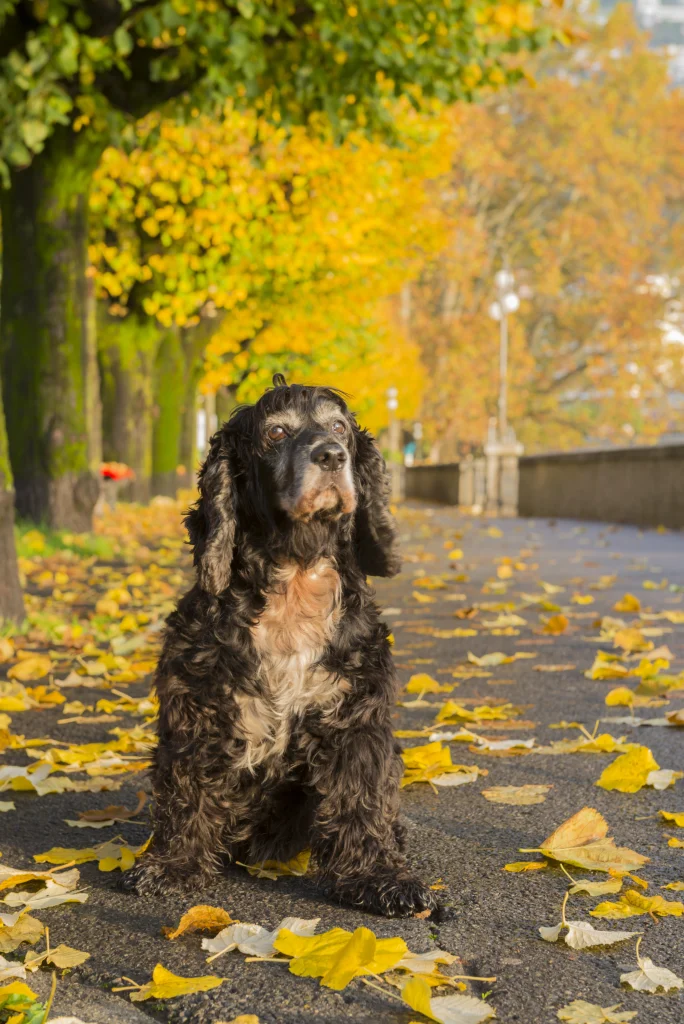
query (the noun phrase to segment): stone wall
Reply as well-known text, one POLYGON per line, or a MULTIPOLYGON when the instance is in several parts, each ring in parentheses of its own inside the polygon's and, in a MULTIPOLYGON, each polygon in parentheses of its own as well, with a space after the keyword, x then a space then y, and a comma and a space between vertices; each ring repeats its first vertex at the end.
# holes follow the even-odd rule
POLYGON ((408 467, 405 472, 405 498, 416 499, 442 504, 459 505, 459 463, 446 463, 434 465, 430 464, 408 467))
POLYGON ((653 527, 660 525, 675 529, 684 528, 684 444, 593 450, 523 456, 519 463, 519 516, 588 519, 653 527))

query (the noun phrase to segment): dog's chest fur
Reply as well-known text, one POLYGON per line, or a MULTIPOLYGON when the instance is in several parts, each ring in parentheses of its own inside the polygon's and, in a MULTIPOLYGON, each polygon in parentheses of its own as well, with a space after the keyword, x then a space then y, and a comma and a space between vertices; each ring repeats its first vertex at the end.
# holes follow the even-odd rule
POLYGON ((246 745, 243 760, 244 766, 252 768, 267 759, 282 756, 288 746, 293 722, 311 708, 333 710, 348 687, 343 680, 336 680, 318 663, 335 632, 340 616, 341 583, 338 573, 329 560, 324 559, 307 571, 292 562, 277 568, 261 617, 252 630, 252 640, 259 659, 259 673, 264 696, 239 698, 241 729, 246 745))

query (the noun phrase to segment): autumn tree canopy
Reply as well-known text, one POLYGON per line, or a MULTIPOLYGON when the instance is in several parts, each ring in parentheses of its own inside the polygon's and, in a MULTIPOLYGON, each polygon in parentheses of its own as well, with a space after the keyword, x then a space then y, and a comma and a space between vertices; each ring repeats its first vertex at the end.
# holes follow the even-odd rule
POLYGON ((79 529, 89 526, 95 495, 97 392, 93 296, 87 272, 88 192, 100 155, 125 123, 174 101, 174 116, 192 120, 227 96, 271 119, 303 124, 314 111, 325 114, 338 138, 354 127, 392 130, 386 99, 407 94, 418 107, 425 98, 468 99, 484 85, 517 77, 521 73, 515 55, 548 39, 551 31, 535 21, 540 2, 425 0, 366 0, 358 5, 330 0, 239 0, 233 5, 214 0, 111 0, 96 4, 75 0, 2 0, 0 7, 0 167, 6 187, 2 209, 4 262, 0 330, 7 425, 19 510, 24 515, 79 529))
POLYGON ((675 421, 668 395, 683 384, 682 347, 664 343, 663 323, 680 295, 679 271, 684 255, 682 180, 684 99, 669 83, 665 57, 653 51, 626 8, 619 8, 604 27, 591 27, 584 45, 546 52, 530 67, 536 80, 489 97, 474 110, 462 103, 453 108, 454 157, 452 170, 433 195, 451 239, 437 259, 428 259, 414 294, 413 335, 419 340, 433 386, 427 389, 424 409, 432 438, 442 438, 445 451, 459 442, 482 443, 490 416, 496 413, 498 328, 487 312, 494 297, 493 274, 505 264, 514 271, 521 300, 520 311, 511 317, 511 414, 520 438, 529 446, 559 447, 588 441, 650 439, 675 421))
POLYGON ((440 108, 420 115, 407 104, 395 104, 393 144, 355 130, 339 144, 325 122, 287 129, 229 104, 219 118, 201 117, 188 126, 151 115, 139 124, 128 145, 106 150, 94 178, 90 253, 100 304, 99 345, 104 374, 106 455, 132 464, 138 477, 133 490, 142 497, 165 476, 172 491, 176 466, 188 463, 188 449, 175 411, 184 378, 193 384, 187 403, 193 406, 199 376, 203 390, 214 392, 225 386, 240 400, 255 397, 277 370, 306 379, 311 372, 345 378, 365 412, 386 386, 380 373, 368 377, 368 360, 382 356, 389 374, 416 379, 418 355, 379 306, 416 272, 425 252, 437 252, 444 239, 440 223, 427 206, 426 181, 449 168, 447 123, 440 108))

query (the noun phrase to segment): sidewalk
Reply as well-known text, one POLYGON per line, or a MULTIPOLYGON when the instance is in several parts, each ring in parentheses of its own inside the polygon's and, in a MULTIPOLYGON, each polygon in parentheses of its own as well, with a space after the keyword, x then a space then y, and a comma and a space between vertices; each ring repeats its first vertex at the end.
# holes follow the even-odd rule
MULTIPOLYGON (((379 937, 402 936, 414 953, 439 946, 462 959, 457 973, 497 979, 470 983, 473 996, 487 992, 499 1020, 508 1024, 554 1024, 558 1009, 577 999, 639 1012, 635 1024, 680 1024, 684 1018, 684 992, 650 996, 620 987, 620 974, 635 969, 634 941, 579 951, 542 941, 537 928, 557 924, 568 881, 558 866, 522 874, 503 871, 505 863, 542 858, 518 850, 538 847, 557 827, 586 805, 600 810, 617 842, 651 858, 639 874, 649 882, 647 893, 678 901, 683 894, 659 888, 684 878, 684 850, 668 846, 668 837, 684 831, 659 819, 658 810, 684 811, 684 779, 662 792, 647 786, 634 793, 607 791, 594 784, 616 753, 536 753, 532 746, 501 750, 502 741, 531 741, 538 747, 583 736, 577 728, 549 728, 560 721, 581 723, 591 734, 598 719, 629 716, 627 706, 605 707, 605 695, 617 686, 637 687, 638 678, 599 680, 584 677, 600 649, 620 653, 609 638, 598 642, 600 617, 621 618, 629 629, 640 616, 613 610, 627 592, 639 597, 646 634, 645 642, 671 650, 671 675, 684 669, 684 625, 647 614, 684 610, 684 536, 568 522, 468 519, 451 510, 407 505, 399 512, 405 560, 402 576, 378 583, 378 597, 394 634, 397 668, 402 686, 419 673, 455 687, 450 693, 403 693, 396 717, 397 730, 427 733, 401 742, 407 747, 428 743, 428 728, 447 700, 469 709, 512 704, 519 710, 513 719, 465 723, 480 739, 449 744, 453 762, 486 770, 475 782, 451 787, 417 783, 404 789, 402 803, 408 826, 410 857, 421 877, 446 886, 444 897, 456 908, 456 920, 438 926, 425 919, 383 920, 325 903, 309 878, 256 879, 237 867, 196 899, 137 899, 113 889, 113 878, 90 863, 81 866, 81 884, 89 889, 89 902, 52 908, 38 915, 50 928, 51 941, 92 953, 60 986, 59 1013, 78 1012, 64 1002, 70 985, 75 984, 83 1020, 101 1024, 126 1024, 145 1019, 206 1024, 231 1021, 237 1014, 256 1014, 262 1024, 407 1023, 425 1018, 356 981, 339 993, 320 986, 319 980, 292 976, 283 963, 249 963, 235 951, 207 966, 198 933, 171 942, 160 934, 196 902, 224 908, 239 920, 274 927, 284 916, 321 917, 320 929, 368 927, 379 937), (130 1004, 127 996, 106 994, 122 975, 144 984, 157 963, 185 977, 215 973, 230 980, 219 989, 169 1000, 130 1004), (543 802, 525 806, 489 802, 481 790, 530 784, 551 786, 543 802), (494 666, 475 665, 468 652, 478 659, 496 652, 534 655, 494 666), (567 627, 559 636, 544 632, 546 619, 564 615, 567 627)), ((66 825, 82 810, 114 803, 134 807, 143 776, 126 773, 117 793, 1 794, 0 800, 15 798, 17 810, 0 816, 2 866, 29 867, 33 855, 55 846, 86 847, 120 834, 133 846, 145 839, 148 829, 125 822, 95 832, 66 825)), ((681 975, 684 962, 684 919, 641 916, 619 922, 589 917, 599 898, 572 896, 567 916, 601 927, 644 932, 641 954, 681 975)), ((598 731, 648 746, 662 769, 684 769, 684 729, 669 726, 640 727, 602 721, 598 731)), ((12 714, 13 731, 76 743, 108 741, 110 725, 58 725, 59 709, 12 714)), ((684 706, 684 689, 668 694, 669 703, 635 708, 636 718, 658 718, 684 706)), ((127 694, 144 697, 148 681, 126 687, 127 694)), ((77 691, 83 701, 102 698, 103 692, 77 691)), ((8 750, 1 763, 29 763, 8 750)), ((574 878, 606 878, 569 868, 574 878)), ((127 729, 142 720, 128 716, 127 729)))

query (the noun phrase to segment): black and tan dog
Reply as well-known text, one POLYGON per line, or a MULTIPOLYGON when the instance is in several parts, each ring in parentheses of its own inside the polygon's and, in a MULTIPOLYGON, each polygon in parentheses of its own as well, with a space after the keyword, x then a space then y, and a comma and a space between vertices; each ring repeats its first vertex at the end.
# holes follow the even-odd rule
POLYGON ((198 579, 170 617, 156 681, 159 704, 159 742, 154 764, 155 828, 150 851, 126 879, 140 894, 201 887, 229 860, 286 859, 311 845, 327 892, 338 900, 382 914, 403 916, 438 908, 435 894, 409 871, 402 849, 402 829, 397 816, 401 762, 390 723, 397 692, 386 627, 379 619, 366 576, 391 576, 399 570, 384 462, 370 435, 359 427, 340 395, 333 389, 290 385, 281 376, 253 407, 240 408, 213 438, 199 481, 201 497, 186 518, 198 579))

